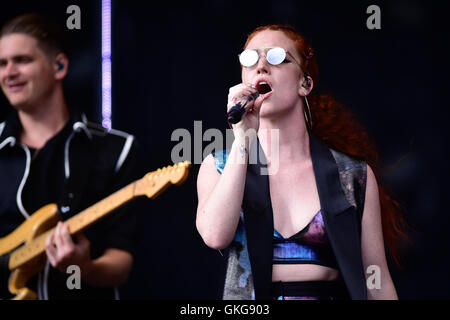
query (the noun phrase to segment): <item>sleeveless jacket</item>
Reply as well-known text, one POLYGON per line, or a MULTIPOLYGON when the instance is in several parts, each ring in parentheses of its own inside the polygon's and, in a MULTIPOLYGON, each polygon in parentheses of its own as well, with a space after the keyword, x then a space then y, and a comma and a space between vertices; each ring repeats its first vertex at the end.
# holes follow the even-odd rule
MULTIPOLYGON (((351 299, 367 299, 366 282, 363 268, 361 250, 361 223, 364 206, 367 172, 366 163, 352 158, 347 155, 329 148, 326 144, 310 133, 310 147, 314 173, 318 190, 323 218, 329 239, 338 263, 340 273, 346 286, 351 299)), ((271 292, 273 246, 272 242, 273 226, 273 214, 270 197, 268 176, 260 174, 266 167, 262 152, 257 152, 261 156, 255 164, 249 163, 247 171, 244 195, 240 220, 235 234, 235 238, 227 249, 227 257, 226 270, 223 274, 223 300, 233 300, 271 299, 271 292)), ((221 173, 224 168, 228 153, 222 150, 214 154, 217 171, 221 173)))

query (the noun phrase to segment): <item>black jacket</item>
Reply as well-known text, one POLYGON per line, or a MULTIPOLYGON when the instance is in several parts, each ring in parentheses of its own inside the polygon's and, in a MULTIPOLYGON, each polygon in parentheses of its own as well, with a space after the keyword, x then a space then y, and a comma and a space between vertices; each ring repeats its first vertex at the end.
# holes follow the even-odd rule
MULTIPOLYGON (((133 181, 142 177, 144 173, 134 137, 126 133, 114 130, 110 132, 95 124, 88 123, 84 116, 73 112, 69 121, 61 132, 43 147, 51 149, 52 155, 48 160, 57 162, 46 164, 54 174, 44 173, 44 178, 40 180, 46 183, 41 186, 35 186, 27 193, 32 196, 28 200, 23 198, 23 192, 26 187, 32 161, 30 149, 18 141, 21 127, 16 113, 11 114, 6 121, 0 124, 0 223, 3 232, 8 234, 36 210, 47 204, 45 199, 40 199, 38 195, 51 193, 51 202, 57 203, 62 220, 67 219, 133 181), (46 184, 48 179, 57 184, 57 192, 48 192, 46 184)), ((85 231, 86 235, 91 242, 91 255, 93 259, 101 256, 106 248, 118 248, 134 254, 137 244, 137 206, 129 203, 85 231)), ((49 285, 43 280, 38 286, 39 298, 114 298, 114 291, 91 288, 87 285, 81 285, 86 289, 68 291, 64 283, 67 275, 59 273, 47 265, 42 279, 50 278, 49 285)))

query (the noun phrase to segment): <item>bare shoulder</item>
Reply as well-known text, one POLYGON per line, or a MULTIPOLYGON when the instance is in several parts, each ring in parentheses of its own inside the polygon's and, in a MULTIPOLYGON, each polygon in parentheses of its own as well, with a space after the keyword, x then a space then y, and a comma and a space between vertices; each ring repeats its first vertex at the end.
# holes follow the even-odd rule
POLYGON ((216 176, 220 176, 220 173, 217 171, 216 164, 214 156, 210 153, 203 161, 200 167, 200 168, 199 172, 197 181, 198 180, 204 177, 216 176))
POLYGON ((371 167, 367 164, 367 179, 365 199, 365 203, 364 208, 363 217, 372 216, 380 216, 380 202, 377 182, 376 177, 371 167))
POLYGON ((197 179, 197 189, 199 197, 200 198, 202 194, 205 189, 209 189, 214 186, 217 181, 220 177, 220 174, 217 169, 215 160, 214 156, 210 153, 203 161, 200 168, 197 179))
POLYGON ((378 198, 378 186, 377 182, 376 177, 372 169, 368 164, 367 166, 367 179, 366 196, 370 196, 378 198))

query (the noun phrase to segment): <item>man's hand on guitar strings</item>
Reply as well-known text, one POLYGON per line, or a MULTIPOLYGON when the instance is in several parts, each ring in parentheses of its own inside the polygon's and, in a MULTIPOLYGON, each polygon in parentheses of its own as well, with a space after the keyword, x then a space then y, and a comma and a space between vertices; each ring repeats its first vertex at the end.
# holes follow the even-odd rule
POLYGON ((82 271, 87 271, 92 262, 90 256, 90 242, 81 232, 76 235, 76 242, 73 241, 67 224, 59 221, 54 231, 49 235, 46 241, 46 250, 47 256, 52 266, 60 271, 65 273, 69 265, 78 265, 82 271))

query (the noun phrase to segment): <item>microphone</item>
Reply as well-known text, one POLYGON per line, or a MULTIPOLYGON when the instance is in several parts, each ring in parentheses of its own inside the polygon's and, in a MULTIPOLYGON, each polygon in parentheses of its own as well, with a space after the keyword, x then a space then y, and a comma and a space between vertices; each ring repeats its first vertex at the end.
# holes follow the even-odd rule
POLYGON ((256 99, 259 95, 259 93, 257 92, 253 94, 247 97, 247 98, 241 105, 241 102, 240 102, 236 104, 228 111, 227 116, 227 121, 230 123, 235 124, 241 121, 242 117, 245 112, 245 107, 249 101, 256 100, 256 99))

